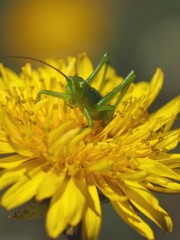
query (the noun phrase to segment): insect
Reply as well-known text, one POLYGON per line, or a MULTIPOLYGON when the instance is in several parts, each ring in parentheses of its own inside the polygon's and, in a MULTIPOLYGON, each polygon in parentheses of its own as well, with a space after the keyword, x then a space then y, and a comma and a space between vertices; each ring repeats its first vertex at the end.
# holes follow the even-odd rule
POLYGON ((76 75, 72 76, 67 76, 62 72, 58 69, 51 65, 43 61, 34 58, 26 57, 12 56, 14 57, 2 57, 5 58, 20 58, 32 60, 42 63, 54 69, 64 76, 67 82, 65 89, 65 93, 61 93, 49 90, 41 90, 37 95, 36 102, 39 102, 41 99, 41 95, 47 95, 62 99, 64 100, 65 106, 69 106, 71 108, 79 108, 82 113, 85 117, 90 128, 94 127, 94 120, 101 120, 103 126, 105 126, 112 120, 114 112, 116 108, 133 81, 136 75, 135 75, 134 71, 131 71, 122 83, 121 83, 105 96, 102 96, 99 91, 91 86, 95 78, 105 64, 105 69, 101 83, 100 90, 102 89, 104 84, 108 67, 110 61, 110 57, 108 53, 105 53, 100 60, 98 64, 91 75, 85 80, 79 76, 76 75), (119 92, 119 95, 114 105, 110 105, 109 103, 119 92))

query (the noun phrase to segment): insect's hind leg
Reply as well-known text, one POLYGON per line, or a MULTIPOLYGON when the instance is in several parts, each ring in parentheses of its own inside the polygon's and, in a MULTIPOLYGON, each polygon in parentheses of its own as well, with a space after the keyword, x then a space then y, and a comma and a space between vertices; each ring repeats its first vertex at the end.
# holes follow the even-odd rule
POLYGON ((106 60, 105 63, 105 67, 103 75, 99 89, 99 92, 101 92, 103 88, 105 82, 107 71, 109 66, 110 60, 110 58, 108 55, 109 58, 105 59, 106 60))
POLYGON ((105 126, 112 120, 113 114, 115 110, 115 107, 112 105, 110 105, 98 106, 97 105, 91 109, 91 113, 87 108, 84 107, 82 110, 83 113, 88 123, 88 125, 91 129, 94 125, 93 120, 102 120, 102 125, 105 126))
POLYGON ((92 74, 90 75, 86 81, 90 86, 91 84, 99 72, 102 68, 105 63, 105 68, 103 76, 100 87, 99 91, 101 91, 102 88, 104 84, 105 77, 107 72, 108 66, 110 62, 110 55, 108 53, 104 53, 104 54, 100 60, 97 66, 94 70, 92 74))
POLYGON ((113 106, 116 108, 122 99, 125 94, 129 88, 131 84, 131 82, 129 82, 122 90, 120 93, 116 102, 113 106))
POLYGON ((135 75, 134 71, 131 71, 121 84, 120 84, 114 89, 106 95, 100 99, 98 103, 96 104, 99 106, 107 105, 118 93, 120 94, 117 101, 114 106, 114 107, 118 107, 117 106, 124 95, 128 89, 130 85, 133 81, 136 75, 135 75))
POLYGON ((92 109, 95 110, 96 114, 100 119, 101 121, 102 119, 102 125, 105 126, 112 120, 115 109, 116 108, 112 105, 105 105, 99 106, 97 105, 92 109), (100 113, 99 117, 97 113, 98 112, 100 113))
POLYGON ((56 98, 65 99, 66 99, 66 95, 62 93, 57 92, 48 90, 41 90, 37 95, 35 102, 36 103, 40 101, 41 99, 41 95, 46 95, 51 96, 56 98))

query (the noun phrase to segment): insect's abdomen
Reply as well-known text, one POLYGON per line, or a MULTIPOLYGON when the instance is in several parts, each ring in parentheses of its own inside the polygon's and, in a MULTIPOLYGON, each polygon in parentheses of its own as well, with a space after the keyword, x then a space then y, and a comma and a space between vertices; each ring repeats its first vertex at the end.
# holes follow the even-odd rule
POLYGON ((94 107, 102 97, 100 93, 94 88, 88 85, 86 88, 86 92, 85 90, 83 101, 84 99, 83 103, 84 101, 84 106, 88 108, 94 107))
POLYGON ((98 111, 95 109, 95 105, 100 101, 98 100, 102 99, 102 97, 100 93, 94 88, 90 86, 88 86, 85 92, 85 95, 83 99, 84 101, 83 100, 83 105, 81 105, 81 110, 84 107, 88 110, 93 120, 100 120, 104 119, 104 117, 106 118, 107 117, 103 115, 105 114, 106 115, 105 111, 101 112, 102 111, 98 111))

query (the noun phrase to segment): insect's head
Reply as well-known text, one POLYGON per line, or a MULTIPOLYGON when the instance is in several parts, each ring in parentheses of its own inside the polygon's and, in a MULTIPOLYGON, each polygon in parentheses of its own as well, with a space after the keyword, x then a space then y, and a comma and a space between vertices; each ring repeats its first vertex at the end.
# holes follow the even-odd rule
POLYGON ((78 103, 83 101, 80 101, 84 98, 84 94, 87 86, 86 80, 85 82, 84 79, 76 75, 75 76, 71 76, 67 78, 67 81, 68 83, 66 87, 67 103, 74 108, 75 107, 80 104, 78 103))

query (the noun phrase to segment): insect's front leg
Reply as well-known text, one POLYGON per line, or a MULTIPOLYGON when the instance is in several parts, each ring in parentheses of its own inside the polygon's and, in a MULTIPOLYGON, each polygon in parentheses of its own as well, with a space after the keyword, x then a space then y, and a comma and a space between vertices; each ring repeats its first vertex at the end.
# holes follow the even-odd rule
POLYGON ((57 98, 64 99, 65 100, 66 99, 66 95, 62 93, 57 92, 49 90, 41 90, 37 95, 35 102, 36 103, 40 101, 41 100, 41 96, 42 94, 50 96, 57 98))
POLYGON ((83 109, 81 110, 87 121, 90 128, 92 128, 94 125, 92 117, 90 113, 87 108, 83 107, 83 109))

